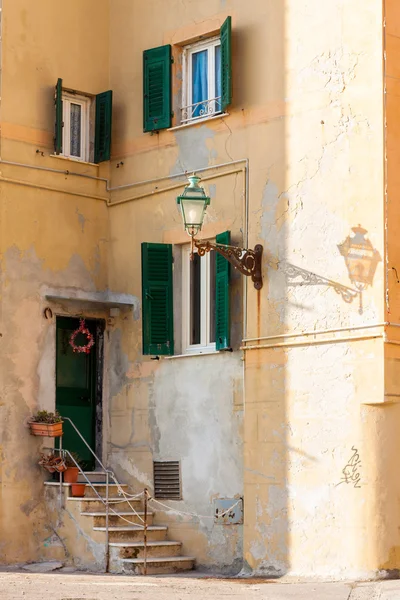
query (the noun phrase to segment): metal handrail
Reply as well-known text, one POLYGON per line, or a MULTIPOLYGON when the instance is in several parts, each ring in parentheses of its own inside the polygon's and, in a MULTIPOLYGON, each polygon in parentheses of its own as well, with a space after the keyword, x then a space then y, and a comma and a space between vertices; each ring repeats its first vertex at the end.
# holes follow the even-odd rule
MULTIPOLYGON (((103 470, 103 471, 106 476, 106 480, 105 484, 106 488, 106 498, 101 497, 78 463, 69 451, 62 448, 62 437, 60 437, 60 448, 54 450, 60 451, 60 455, 63 453, 67 454, 83 476, 100 501, 105 505, 106 513, 106 560, 105 571, 109 572, 109 482, 110 477, 114 480, 115 484, 120 487, 120 485, 113 471, 105 467, 102 462, 87 442, 79 430, 70 418, 61 416, 62 420, 68 421, 72 426, 80 438, 84 443, 103 470)), ((62 510, 62 474, 60 471, 60 507, 62 510)))
POLYGON ((105 472, 107 472, 115 478, 115 476, 113 472, 105 467, 101 461, 87 442, 76 426, 71 419, 67 417, 61 416, 62 420, 65 421, 69 421, 72 426, 78 435, 96 460, 103 470, 105 472))
MULTIPOLYGON (((102 497, 97 491, 79 464, 68 450, 61 448, 55 448, 55 450, 60 452, 60 455, 64 456, 67 455, 72 461, 86 480, 86 481, 94 492, 98 499, 105 505, 106 511, 106 549, 105 572, 109 572, 109 472, 107 471, 105 472, 106 476, 106 502, 102 497)), ((60 472, 60 508, 62 508, 62 472, 60 472)))

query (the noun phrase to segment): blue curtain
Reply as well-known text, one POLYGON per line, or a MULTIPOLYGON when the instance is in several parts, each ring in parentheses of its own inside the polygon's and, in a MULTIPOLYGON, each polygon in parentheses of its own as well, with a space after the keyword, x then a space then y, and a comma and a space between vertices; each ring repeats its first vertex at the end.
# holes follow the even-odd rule
MULTIPOLYGON (((208 100, 208 50, 203 50, 192 55, 192 104, 195 104, 204 100, 208 100)), ((193 107, 191 117, 197 117, 201 115, 201 111, 207 111, 207 104, 200 104, 197 106, 193 107)))
POLYGON ((222 91, 221 86, 221 47, 217 46, 215 49, 215 97, 220 99, 215 102, 215 112, 219 112, 221 109, 221 95, 222 91))

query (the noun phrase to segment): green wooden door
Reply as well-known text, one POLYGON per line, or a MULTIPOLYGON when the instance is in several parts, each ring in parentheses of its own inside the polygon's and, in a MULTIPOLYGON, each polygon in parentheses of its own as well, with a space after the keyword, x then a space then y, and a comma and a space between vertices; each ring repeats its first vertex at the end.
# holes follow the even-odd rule
MULTIPOLYGON (((69 343, 71 335, 79 326, 79 319, 58 316, 56 324, 56 408, 62 416, 69 417, 74 423, 91 448, 95 451, 96 375, 96 347, 94 346, 89 354, 83 353, 74 353, 69 343)), ((78 454, 82 460, 84 469, 91 470, 94 466, 93 456, 68 421, 64 421, 64 433, 62 442, 63 448, 78 454)), ((95 337, 96 331, 96 322, 88 320, 85 325, 95 337)), ((86 337, 79 334, 75 340, 76 345, 86 345, 86 337)))

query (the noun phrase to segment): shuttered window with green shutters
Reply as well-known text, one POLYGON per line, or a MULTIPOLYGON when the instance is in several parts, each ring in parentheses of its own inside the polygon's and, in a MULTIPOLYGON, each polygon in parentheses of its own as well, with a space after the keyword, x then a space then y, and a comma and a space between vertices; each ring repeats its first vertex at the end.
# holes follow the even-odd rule
MULTIPOLYGON (((230 271, 230 264, 224 257, 217 253, 216 256, 216 300, 215 304, 216 316, 216 350, 222 350, 230 348, 230 308, 229 293, 230 271)), ((230 230, 216 236, 216 243, 230 245, 230 230)))
POLYGON ((171 126, 171 45, 167 45, 143 51, 143 126, 145 132, 154 131, 167 128, 171 126))
POLYGON ((112 91, 110 90, 96 96, 95 136, 94 155, 94 162, 99 163, 110 159, 111 143, 112 108, 112 91))
POLYGON ((231 18, 229 15, 223 24, 220 31, 221 45, 221 104, 222 112, 225 112, 227 108, 232 102, 232 69, 231 46, 231 18))
POLYGON ((143 355, 173 355, 174 351, 173 330, 173 298, 172 250, 172 246, 168 244, 142 243, 142 317, 143 339, 143 355))
POLYGON ((89 161, 97 163, 110 160, 111 146, 112 100, 112 90, 98 94, 95 98, 95 135, 88 136, 90 110, 93 100, 93 96, 82 95, 70 90, 63 90, 61 77, 59 78, 55 88, 55 125, 54 148, 55 154, 62 154, 68 158, 89 161), (94 152, 89 150, 94 140, 94 152))
POLYGON ((54 148, 55 154, 61 154, 62 150, 63 115, 62 100, 62 80, 63 79, 59 78, 55 87, 55 125, 54 148))

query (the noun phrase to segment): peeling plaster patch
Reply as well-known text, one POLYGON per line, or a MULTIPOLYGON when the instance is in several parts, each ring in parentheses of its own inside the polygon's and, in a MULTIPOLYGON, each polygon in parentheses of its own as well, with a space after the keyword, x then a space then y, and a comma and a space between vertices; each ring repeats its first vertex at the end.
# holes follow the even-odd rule
POLYGON ((122 352, 122 331, 118 329, 112 331, 110 337, 110 356, 109 365, 110 397, 112 398, 118 395, 125 385, 126 385, 131 381, 127 375, 130 365, 127 355, 122 352))
POLYGON ((261 560, 265 558, 266 552, 266 547, 265 542, 259 541, 260 540, 256 541, 253 540, 250 544, 250 552, 255 560, 261 560))
POLYGON ((40 501, 38 501, 33 498, 28 501, 20 506, 21 509, 24 514, 29 517, 33 511, 37 508, 40 503, 40 501))
POLYGON ((211 199, 216 197, 216 184, 209 184, 208 188, 208 192, 211 199))
POLYGON ((37 374, 39 385, 38 396, 36 401, 38 401, 41 409, 50 411, 50 412, 54 410, 55 387, 55 345, 56 341, 55 330, 55 324, 50 325, 45 333, 42 346, 42 351, 40 355, 39 362, 37 369, 37 374))
POLYGON ((127 456, 121 453, 114 453, 112 458, 114 463, 118 465, 119 467, 125 471, 132 477, 147 487, 152 488, 154 483, 148 478, 146 474, 142 473, 127 456))
POLYGON ((213 154, 213 150, 208 147, 207 142, 215 136, 215 132, 208 127, 204 125, 198 128, 191 128, 174 132, 179 152, 178 158, 174 166, 170 171, 170 175, 174 175, 183 171, 191 171, 194 169, 200 169, 208 166, 213 154))
POLYGON ((285 513, 287 510, 288 490, 284 487, 280 487, 276 485, 271 485, 268 489, 268 504, 266 509, 268 514, 271 518, 275 517, 277 513, 285 513))
MULTIPOLYGON (((181 460, 183 500, 179 508, 184 511, 213 516, 212 499, 216 497, 234 497, 240 494, 243 486, 242 463, 242 442, 240 437, 241 417, 233 419, 232 412, 237 381, 241 380, 240 361, 237 357, 218 355, 195 360, 162 362, 155 371, 149 399, 149 420, 154 451, 153 460, 181 460), (201 385, 193 387, 193 381, 201 381, 201 385)), ((227 527, 215 526, 213 519, 201 519, 195 535, 198 548, 198 563, 204 566, 217 565, 219 570, 230 573, 237 572, 241 566, 243 526, 227 527)), ((183 517, 182 523, 192 522, 183 517)), ((178 517, 174 516, 174 521, 178 522, 178 517)))
POLYGON ((76 212, 81 229, 82 233, 84 233, 84 229, 85 225, 87 219, 85 217, 82 213, 80 213, 78 208, 76 208, 76 212))
MULTIPOLYGON (((100 544, 95 542, 81 527, 78 521, 70 511, 66 510, 67 513, 70 518, 75 524, 77 530, 77 534, 85 539, 87 546, 91 553, 95 561, 96 566, 102 569, 104 567, 105 557, 105 549, 104 544, 100 544)), ((74 558, 74 563, 79 566, 81 563, 79 559, 79 556, 75 555, 74 558)))
POLYGON ((284 259, 286 255, 286 227, 281 227, 279 231, 276 227, 276 217, 277 207, 279 203, 279 195, 277 186, 273 182, 268 181, 264 189, 262 200, 262 207, 260 224, 261 232, 261 238, 269 252, 276 258, 280 260, 284 259))

